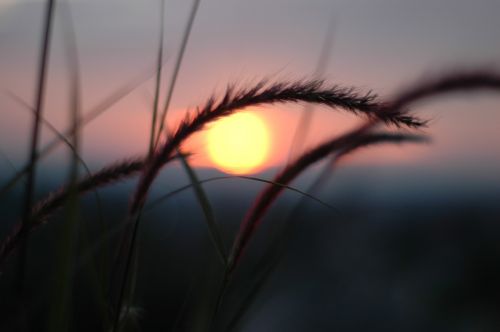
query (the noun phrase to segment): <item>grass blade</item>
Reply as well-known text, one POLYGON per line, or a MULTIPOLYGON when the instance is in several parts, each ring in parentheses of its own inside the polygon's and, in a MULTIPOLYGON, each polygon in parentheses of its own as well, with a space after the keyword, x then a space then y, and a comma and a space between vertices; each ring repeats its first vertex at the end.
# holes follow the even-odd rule
POLYGON ((155 148, 157 146, 161 138, 162 133, 167 119, 167 115, 170 105, 170 104, 176 84, 178 75, 180 70, 191 32, 198 9, 199 8, 200 0, 194 0, 186 26, 183 34, 180 48, 176 60, 173 73, 170 80, 169 85, 162 113, 160 119, 159 130, 158 130, 155 144, 155 148))
POLYGON ((68 62, 70 82, 70 93, 69 110, 71 122, 71 144, 73 148, 70 154, 70 161, 68 181, 69 194, 65 203, 66 213, 66 220, 63 224, 58 243, 58 250, 55 258, 58 262, 53 287, 54 293, 49 320, 50 330, 59 331, 68 330, 71 325, 72 308, 71 306, 74 281, 71 277, 77 252, 78 234, 78 226, 80 219, 80 210, 77 186, 79 174, 79 162, 81 158, 79 154, 80 144, 80 133, 81 85, 77 45, 75 32, 69 6, 67 2, 65 6, 61 6, 61 17, 63 25, 65 51, 68 62))
MULTIPOLYGON (((131 228, 127 227, 125 231, 123 244, 125 247, 130 246, 126 260, 124 272, 119 291, 118 299, 113 327, 113 331, 121 330, 120 318, 121 316, 123 301, 131 297, 130 291, 134 288, 134 280, 129 280, 128 276, 131 268, 133 277, 136 273, 137 257, 136 247, 137 235, 141 218, 143 203, 135 211, 131 211, 130 216, 135 222, 131 228), (126 241, 129 237, 127 232, 131 231, 130 242, 126 241)), ((169 106, 176 84, 177 77, 180 69, 191 30, 196 15, 200 0, 195 0, 193 4, 186 28, 179 53, 175 64, 173 73, 167 94, 164 109, 160 119, 160 127, 158 131, 158 138, 156 142, 159 142, 165 121, 169 106)), ((187 162, 181 154, 180 157, 183 162, 184 167, 192 179, 194 173, 187 162)), ((201 197, 205 196, 205 200, 199 200, 205 212, 208 201, 200 186, 198 191, 204 195, 200 196, 198 192, 197 197, 201 197)), ((151 142, 155 145, 150 147, 150 151, 151 159, 154 160, 153 153, 156 149, 156 143, 151 142)), ((159 71, 157 78, 162 74, 159 71)), ((207 221, 208 225, 211 222, 207 221)))
POLYGON ((227 263, 227 253, 225 245, 221 235, 220 228, 215 219, 214 213, 210 203, 206 194, 202 187, 199 179, 194 171, 187 162, 185 158, 179 158, 184 167, 187 173, 196 196, 199 203, 200 203, 209 231, 210 237, 222 262, 226 267, 227 263))
POLYGON ((164 22, 165 0, 160 0, 160 11, 159 9, 160 16, 159 22, 160 22, 158 47, 157 54, 157 59, 156 80, 154 98, 153 105, 153 109, 151 129, 149 147, 149 154, 152 155, 155 146, 157 122, 159 102, 160 96, 161 84, 162 70, 164 42, 164 22))
MULTIPOLYGON (((304 196, 304 198, 310 199, 314 201, 335 212, 338 212, 333 206, 321 200, 316 197, 298 189, 291 186, 286 185, 274 182, 273 181, 251 176, 238 176, 221 176, 213 177, 205 179, 199 181, 200 184, 223 180, 229 180, 240 179, 259 182, 281 187, 304 196)), ((146 211, 151 210, 171 197, 176 195, 184 191, 193 187, 193 184, 188 184, 161 196, 146 206, 146 211)))
POLYGON ((36 164, 38 152, 38 145, 40 134, 40 120, 43 110, 43 106, 45 94, 47 70, 53 21, 53 15, 55 4, 55 0, 47 0, 45 8, 42 39, 41 43, 36 91, 35 106, 35 117, 33 120, 31 133, 29 156, 28 155, 29 165, 27 172, 27 179, 25 187, 24 204, 22 215, 23 215, 20 232, 22 244, 22 249, 20 255, 17 275, 17 287, 21 293, 25 277, 25 270, 28 258, 27 257, 28 236, 26 230, 30 222, 30 214, 34 196, 34 191, 36 176, 36 164))

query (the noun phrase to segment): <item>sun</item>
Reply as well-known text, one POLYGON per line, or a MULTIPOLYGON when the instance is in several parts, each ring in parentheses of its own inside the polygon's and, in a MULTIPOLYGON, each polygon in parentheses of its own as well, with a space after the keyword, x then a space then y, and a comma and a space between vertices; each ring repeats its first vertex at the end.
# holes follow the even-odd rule
POLYGON ((269 132, 265 123, 261 118, 254 114, 249 112, 240 112, 227 117, 222 118, 210 126, 206 135, 209 157, 216 167, 227 173, 236 174, 247 174, 252 173, 261 168, 268 155, 270 147, 269 132))

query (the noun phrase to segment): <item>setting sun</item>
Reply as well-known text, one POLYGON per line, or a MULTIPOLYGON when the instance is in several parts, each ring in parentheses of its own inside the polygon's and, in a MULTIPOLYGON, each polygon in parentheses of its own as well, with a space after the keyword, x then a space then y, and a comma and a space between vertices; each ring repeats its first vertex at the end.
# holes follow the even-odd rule
POLYGON ((207 135, 207 139, 208 151, 210 158, 216 167, 228 173, 239 174, 247 174, 255 171, 262 166, 268 154, 270 145, 269 140, 269 133, 265 122, 255 114, 247 112, 241 112, 221 119, 208 128, 207 135))

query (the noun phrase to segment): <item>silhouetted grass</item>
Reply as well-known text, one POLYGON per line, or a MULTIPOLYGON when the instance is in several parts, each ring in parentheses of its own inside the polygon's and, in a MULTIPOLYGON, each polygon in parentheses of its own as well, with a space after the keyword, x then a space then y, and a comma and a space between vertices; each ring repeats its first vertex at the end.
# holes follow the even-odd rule
MULTIPOLYGON (((167 116, 200 0, 194 0, 161 110, 164 26, 165 0, 160 1, 160 31, 154 71, 144 74, 119 88, 85 115, 81 116, 80 79, 76 39, 71 20, 66 21, 65 32, 70 71, 70 104, 68 108, 72 126, 64 133, 59 132, 42 116, 55 0, 47 0, 37 78, 34 108, 16 98, 34 113, 30 141, 28 162, 0 189, 0 197, 7 193, 23 176, 27 176, 22 215, 0 244, 0 267, 6 268, 8 258, 16 249, 21 248, 21 257, 16 284, 21 291, 25 276, 26 236, 46 223, 60 209, 65 211, 56 245, 56 270, 48 324, 52 330, 70 330, 72 315, 79 315, 72 300, 77 272, 84 264, 79 259, 96 256, 102 243, 112 245, 110 238, 116 230, 124 233, 115 263, 115 270, 108 274, 105 265, 110 259, 102 258, 102 278, 93 278, 92 289, 99 296, 100 324, 108 331, 140 329, 139 318, 143 312, 134 297, 139 260, 137 240, 142 212, 186 189, 192 188, 201 207, 215 250, 222 260, 222 279, 210 286, 215 295, 213 303, 208 298, 204 303, 212 307, 204 309, 206 329, 217 331, 222 306, 235 270, 241 265, 251 242, 269 209, 285 190, 291 190, 333 209, 332 205, 315 197, 313 190, 332 173, 333 166, 346 155, 374 145, 408 142, 419 143, 427 141, 427 136, 404 132, 388 133, 379 128, 385 125, 415 129, 426 127, 427 121, 415 116, 410 108, 420 101, 450 93, 489 90, 500 92, 500 75, 491 70, 457 71, 425 78, 422 82, 412 85, 389 100, 383 100, 372 93, 360 93, 356 87, 330 86, 320 79, 286 82, 273 82, 263 80, 252 86, 237 87, 231 84, 221 97, 213 96, 192 114, 188 112, 172 133, 165 129, 167 116), (182 151, 183 145, 191 136, 203 130, 207 124, 251 106, 298 102, 313 105, 322 105, 337 110, 347 111, 365 120, 362 125, 342 135, 330 139, 301 154, 291 153, 295 157, 271 180, 248 176, 231 176, 200 179, 182 151), (155 73, 155 88, 148 151, 144 156, 127 158, 91 173, 79 154, 81 143, 81 129, 133 90, 155 73), (79 255, 81 237, 79 200, 81 195, 113 184, 136 175, 140 178, 131 196, 126 218, 114 228, 104 227, 100 229, 100 237, 94 242, 89 240, 81 246, 87 251, 79 255), (201 185, 208 182, 235 178, 265 183, 264 187, 245 216, 228 252, 208 196, 201 185), (35 204, 33 195, 36 177, 37 162, 52 151, 62 141, 71 149, 69 172, 66 184, 35 204), (161 197, 149 206, 145 205, 150 189, 161 169, 175 158, 179 158, 190 183, 161 197), (291 183, 312 165, 332 155, 331 161, 308 192, 293 187, 291 183), (58 137, 39 151, 40 127, 46 124, 58 137), (80 163, 86 168, 87 176, 80 177, 80 163)), ((277 235, 276 240, 257 266, 253 284, 229 318, 226 330, 231 330, 239 324, 286 250, 286 242, 292 226, 293 214, 277 235)), ((305 111, 295 139, 300 145, 306 136, 312 113, 305 111)), ((325 66, 329 48, 326 42, 317 73, 325 66)), ((176 317, 183 317, 188 301, 184 300, 176 317)))
MULTIPOLYGON (((455 74, 437 79, 429 86, 418 85, 410 89, 392 102, 379 103, 373 95, 356 95, 354 90, 336 87, 326 89, 321 81, 270 84, 262 82, 253 87, 237 91, 233 88, 229 88, 225 95, 218 102, 212 97, 194 117, 187 116, 156 153, 149 162, 146 157, 136 157, 104 168, 97 172, 77 182, 75 189, 80 194, 115 182, 142 172, 143 176, 130 208, 133 212, 145 198, 148 188, 158 170, 175 156, 175 150, 194 133, 204 128, 206 124, 248 106, 279 102, 301 101, 318 103, 334 107, 341 107, 354 113, 367 115, 371 120, 356 130, 327 142, 307 152, 283 170, 262 193, 247 216, 234 243, 227 270, 232 271, 239 262, 244 249, 269 206, 281 193, 283 186, 286 186, 309 166, 335 151, 341 155, 360 147, 387 141, 392 142, 398 139, 407 139, 405 135, 372 135, 370 131, 382 122, 413 127, 423 126, 426 122, 407 115, 407 105, 419 99, 458 90, 491 89, 498 89, 498 76, 492 73, 488 74, 467 72, 463 74, 455 74), (144 196, 138 201, 141 191, 144 196)), ((29 231, 44 223, 50 215, 63 205, 70 192, 69 186, 50 195, 31 210, 34 222, 29 231)), ((19 223, 2 243, 0 257, 2 262, 19 243, 20 228, 19 223)))
MULTIPOLYGON (((76 36, 71 12, 69 7, 61 6, 61 16, 64 27, 64 42, 69 71, 70 98, 68 107, 71 126, 71 141, 73 148, 70 154, 70 161, 68 177, 68 183, 69 195, 64 203, 66 220, 58 237, 58 248, 56 256, 57 268, 53 284, 53 299, 51 305, 49 323, 49 330, 68 330, 71 325, 72 307, 74 280, 71 276, 74 268, 77 255, 78 241, 84 231, 80 224, 81 219, 80 202, 77 186, 80 171, 79 167, 81 140, 80 126, 81 108, 81 78, 76 36)), ((99 288, 95 287, 94 291, 101 295, 99 288)))
MULTIPOLYGON (((119 276, 119 292, 117 304, 115 310, 112 331, 122 330, 125 326, 120 323, 123 318, 128 316, 129 304, 122 311, 123 301, 133 301, 133 291, 135 287, 135 277, 137 270, 138 258, 136 245, 139 226, 141 218, 142 207, 129 217, 136 221, 125 228, 119 256, 126 254, 123 273, 123 277, 119 276), (130 269, 132 272, 132 277, 129 285, 128 277, 130 269)), ((160 65, 162 53, 163 45, 164 2, 161 2, 161 22, 160 26, 161 32, 158 47, 158 62, 156 88, 153 115, 153 121, 151 129, 151 137, 149 151, 149 156, 152 163, 157 145, 163 133, 163 129, 167 119, 167 114, 174 91, 186 48, 198 9, 200 0, 194 0, 183 36, 179 52, 177 57, 165 100, 165 104, 161 118, 156 140, 155 141, 156 119, 158 109, 159 93, 161 86, 161 69, 160 65)), ((196 196, 203 210, 210 233, 212 239, 223 261, 226 262, 225 250, 218 229, 211 206, 207 197, 199 183, 197 176, 187 160, 180 152, 178 146, 176 150, 182 165, 195 189, 196 196)), ((117 262, 119 261, 121 257, 117 257, 117 262)))
POLYGON ((44 103, 49 50, 50 50, 51 33, 53 22, 53 17, 55 0, 47 0, 44 18, 42 39, 41 43, 40 52, 35 103, 35 115, 32 125, 28 162, 27 175, 24 198, 23 215, 20 231, 21 241, 23 242, 20 256, 17 281, 21 293, 25 277, 25 267, 27 260, 27 247, 28 243, 26 230, 30 223, 31 218, 30 213, 33 201, 33 197, 36 175, 36 166, 38 151, 38 145, 40 134, 40 129, 41 119, 44 103))
POLYGON ((159 19, 160 24, 159 33, 159 37, 157 55, 157 60, 156 77, 154 97, 153 106, 152 121, 151 125, 149 147, 149 153, 152 154, 154 150, 156 139, 156 131, 158 114, 160 99, 160 94, 162 78, 164 42, 164 25, 165 0, 160 0, 159 19))
MULTIPOLYGON (((342 150, 340 154, 344 155, 360 147, 364 147, 375 143, 390 142, 404 139, 404 135, 399 136, 381 135, 368 135, 372 129, 379 125, 380 121, 394 123, 394 118, 410 126, 417 124, 417 128, 423 126, 427 122, 419 120, 415 121, 413 117, 404 115, 404 110, 411 104, 419 100, 452 92, 467 90, 500 90, 500 75, 490 72, 483 71, 477 72, 472 71, 468 72, 458 72, 434 78, 409 88, 395 97, 393 101, 387 102, 380 108, 376 118, 350 132, 316 147, 303 154, 294 162, 284 168, 273 181, 280 183, 288 184, 308 167, 336 150, 342 150)), ((269 185, 262 193, 242 225, 233 250, 234 257, 232 258, 233 264, 237 262, 245 245, 261 218, 272 202, 279 194, 281 189, 269 185)))
MULTIPOLYGON (((312 164, 324 158, 337 150, 339 158, 361 147, 365 147, 371 144, 402 139, 403 136, 390 137, 386 135, 378 136, 370 136, 370 132, 382 122, 395 123, 386 117, 397 116, 398 120, 406 119, 406 123, 415 123, 412 117, 405 115, 406 108, 411 104, 421 99, 458 91, 490 90, 499 90, 499 82, 500 76, 492 72, 454 72, 413 86, 402 92, 391 101, 381 104, 377 118, 373 118, 354 130, 324 143, 304 153, 293 162, 288 164, 272 181, 283 184, 288 184, 312 164)), ((218 294, 211 325, 215 326, 215 320, 234 270, 237 266, 246 247, 253 236, 267 210, 282 191, 281 187, 269 185, 259 195, 243 221, 237 234, 230 253, 229 260, 218 294)), ((424 126, 427 122, 418 120, 418 127, 424 126)), ((268 274, 273 270, 270 266, 268 274)), ((261 288, 258 282, 256 288, 261 288)), ((267 273, 263 273, 265 279, 267 273)), ((252 294, 248 298, 252 300, 252 294)))

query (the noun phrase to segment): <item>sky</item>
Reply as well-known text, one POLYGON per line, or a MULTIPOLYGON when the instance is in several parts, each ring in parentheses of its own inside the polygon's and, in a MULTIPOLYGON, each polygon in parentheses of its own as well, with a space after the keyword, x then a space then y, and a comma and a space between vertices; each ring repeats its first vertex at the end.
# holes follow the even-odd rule
MULTIPOLYGON (((372 91, 389 98, 405 87, 433 75, 459 68, 500 68, 500 43, 498 39, 500 2, 493 0, 466 1, 458 0, 307 0, 261 0, 245 1, 214 0, 201 2, 179 75, 168 117, 169 127, 174 128, 187 110, 192 111, 212 94, 220 95, 229 83, 245 86, 266 77, 277 81, 313 78, 328 27, 333 24, 331 52, 321 77, 330 83, 357 87, 362 92, 372 91)), ((116 89, 151 68, 155 61, 159 25, 158 16, 159 1, 103 0, 69 1, 74 18, 82 77, 83 109, 87 111, 116 89)), ((355 164, 417 166, 466 174, 486 174, 500 184, 500 177, 493 171, 500 168, 500 155, 495 149, 500 143, 500 97, 489 93, 456 95, 415 105, 415 112, 432 121, 424 132, 433 137, 432 145, 383 147, 363 151, 348 160, 355 164)), ((4 1, 0 5, 0 150, 16 165, 26 160, 30 115, 8 95, 12 93, 33 105, 37 60, 43 11, 43 1, 4 1)), ((84 129, 82 156, 97 166, 132 155, 146 153, 155 82, 152 78, 84 129)), ((68 73, 63 44, 60 10, 55 22, 49 72, 45 117, 61 130, 68 128, 68 73)), ((265 167, 275 167, 285 163, 302 107, 284 104, 255 110, 267 122, 271 135, 271 152, 265 167)), ((190 8, 191 1, 172 0, 166 2, 165 53, 165 77, 170 77, 190 8)), ((309 147, 353 127, 359 120, 348 114, 318 107, 315 111, 312 133, 304 146, 309 147)), ((197 134, 185 147, 195 153, 192 159, 195 166, 213 167, 207 156, 204 134, 197 134)), ((49 162, 65 162, 67 151, 61 149, 49 162)), ((47 130, 43 131, 43 143, 53 138, 47 130)))

